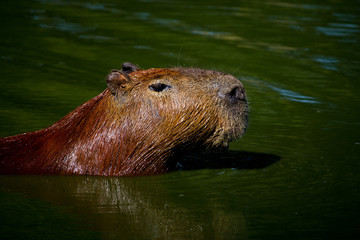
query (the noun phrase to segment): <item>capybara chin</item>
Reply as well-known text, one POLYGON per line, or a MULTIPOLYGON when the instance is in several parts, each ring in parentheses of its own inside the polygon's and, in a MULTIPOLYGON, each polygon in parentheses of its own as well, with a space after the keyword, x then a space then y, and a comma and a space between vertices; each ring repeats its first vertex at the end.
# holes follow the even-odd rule
POLYGON ((108 86, 101 94, 86 102, 48 128, 37 131, 0 139, 0 174, 78 174, 112 176, 132 176, 160 174, 169 171, 174 163, 174 159, 180 155, 188 152, 203 151, 227 147, 229 142, 238 138, 245 132, 248 116, 248 107, 245 91, 241 82, 231 75, 215 71, 192 68, 174 68, 142 70, 130 63, 124 63, 121 70, 113 70, 106 78, 108 86))

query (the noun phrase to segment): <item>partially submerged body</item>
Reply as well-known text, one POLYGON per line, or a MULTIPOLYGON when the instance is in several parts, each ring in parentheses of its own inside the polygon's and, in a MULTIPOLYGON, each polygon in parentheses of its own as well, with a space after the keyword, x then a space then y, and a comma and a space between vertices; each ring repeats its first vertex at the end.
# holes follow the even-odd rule
POLYGON ((203 151, 209 149, 226 148, 229 142, 238 138, 245 132, 248 115, 248 109, 245 91, 241 82, 231 75, 215 71, 190 68, 178 68, 141 70, 130 63, 124 63, 122 70, 113 70, 107 77, 108 88, 100 94, 82 105, 48 128, 37 131, 0 139, 0 174, 77 174, 115 176, 128 176, 149 175, 165 173, 175 164, 172 160, 176 156, 192 151, 203 151))

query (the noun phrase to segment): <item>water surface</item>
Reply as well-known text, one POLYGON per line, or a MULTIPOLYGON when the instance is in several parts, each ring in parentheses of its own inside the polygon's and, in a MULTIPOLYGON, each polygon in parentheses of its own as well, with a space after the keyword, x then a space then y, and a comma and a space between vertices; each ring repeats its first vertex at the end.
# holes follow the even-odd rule
POLYGON ((130 61, 144 68, 177 66, 206 68, 228 72, 239 78, 245 84, 251 111, 249 129, 241 140, 231 144, 230 150, 278 156, 281 160, 260 168, 217 168, 175 172, 159 176, 134 178, 117 178, 58 176, 0 176, 0 235, 6 239, 298 239, 352 239, 360 233, 360 178, 358 173, 360 165, 360 60, 360 6, 358 1, 191 1, 184 0, 172 1, 108 1, 18 0, 1 4, 0 63, 0 137, 47 127, 78 106, 106 88, 105 77, 111 69, 120 67, 122 62, 130 61))

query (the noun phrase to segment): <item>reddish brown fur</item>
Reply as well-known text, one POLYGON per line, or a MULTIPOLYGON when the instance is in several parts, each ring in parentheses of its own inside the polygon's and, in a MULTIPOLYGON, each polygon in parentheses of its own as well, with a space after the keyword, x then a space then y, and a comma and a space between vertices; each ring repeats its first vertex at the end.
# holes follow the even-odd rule
POLYGON ((94 98, 85 103, 48 128, 38 131, 0 139, 0 174, 75 174, 128 176, 133 175, 149 175, 163 173, 168 171, 172 157, 177 154, 196 149, 216 148, 226 146, 228 142, 240 136, 245 130, 247 119, 247 107, 246 96, 241 83, 232 76, 217 72, 198 69, 186 69, 180 68, 139 70, 134 68, 129 74, 119 71, 114 71, 107 77, 109 88, 94 98), (167 90, 156 92, 148 88, 156 83, 163 83, 172 87, 167 90), (236 96, 230 95, 231 89, 236 89, 236 96))

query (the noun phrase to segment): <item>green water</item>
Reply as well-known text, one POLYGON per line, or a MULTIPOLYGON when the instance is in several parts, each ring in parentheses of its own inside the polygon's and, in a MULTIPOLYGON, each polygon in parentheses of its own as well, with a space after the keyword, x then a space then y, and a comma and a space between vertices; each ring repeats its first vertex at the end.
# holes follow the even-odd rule
POLYGON ((360 232, 360 83, 360 1, 298 1, 259 1, 192 1, 188 0, 162 1, 150 0, 110 1, 17 0, 0 3, 0 137, 47 127, 84 102, 100 93, 106 86, 104 78, 112 68, 119 68, 122 62, 130 61, 145 69, 150 67, 193 66, 229 72, 239 78, 245 85, 251 109, 249 129, 243 138, 231 145, 230 150, 278 156, 280 160, 266 167, 257 169, 204 169, 176 172, 154 177, 116 178, 53 176, 0 176, 0 239, 357 239, 360 232))

